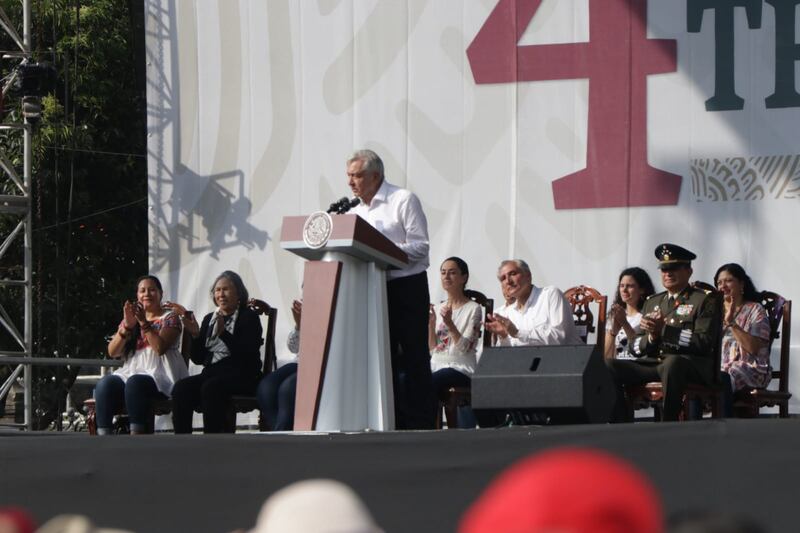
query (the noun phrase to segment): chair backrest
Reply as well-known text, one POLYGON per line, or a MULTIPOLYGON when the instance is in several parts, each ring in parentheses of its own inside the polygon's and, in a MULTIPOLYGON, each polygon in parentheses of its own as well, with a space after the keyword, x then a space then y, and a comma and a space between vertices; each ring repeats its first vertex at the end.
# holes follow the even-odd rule
POLYGON ((762 291, 759 296, 759 301, 765 309, 770 323, 770 349, 774 340, 781 338, 779 368, 773 370, 771 378, 779 380, 779 391, 788 392, 789 361, 791 330, 791 300, 786 300, 778 294, 770 291, 762 291))
POLYGON ((191 348, 192 343, 193 339, 191 335, 184 325, 182 323, 182 329, 180 343, 180 352, 186 364, 189 365, 190 360, 191 348))
MULTIPOLYGON (((721 369, 721 347, 724 328, 723 321, 723 315, 724 311, 722 294, 718 291, 714 285, 701 281, 693 281, 692 285, 695 289, 702 290, 715 298, 715 304, 717 308, 717 313, 719 317, 719 328, 717 334, 717 340, 714 344, 714 353, 712 354, 714 361, 714 365, 712 368, 721 369)), ((714 372, 712 375, 712 381, 715 385, 720 383, 720 372, 714 372)))
POLYGON ((596 333, 596 344, 602 355, 604 351, 606 318, 607 310, 607 297, 592 287, 584 285, 579 285, 566 290, 564 294, 572 309, 574 322, 583 341, 586 342, 590 333, 596 333), (594 315, 591 310, 590 304, 597 303, 597 324, 595 325, 594 315))
POLYGON ((710 293, 715 293, 718 289, 713 285, 703 281, 694 281, 692 284, 693 287, 700 290, 703 290, 710 293))
POLYGON ((273 307, 261 300, 251 299, 247 306, 258 314, 267 316, 267 323, 264 347, 263 373, 267 374, 277 369, 277 363, 275 337, 275 333, 277 318, 277 309, 273 307))
POLYGON ((468 289, 464 291, 466 296, 483 307, 483 311, 484 327, 482 333, 484 348, 491 346, 491 334, 486 327, 486 316, 493 313, 493 299, 487 298, 482 292, 468 289))

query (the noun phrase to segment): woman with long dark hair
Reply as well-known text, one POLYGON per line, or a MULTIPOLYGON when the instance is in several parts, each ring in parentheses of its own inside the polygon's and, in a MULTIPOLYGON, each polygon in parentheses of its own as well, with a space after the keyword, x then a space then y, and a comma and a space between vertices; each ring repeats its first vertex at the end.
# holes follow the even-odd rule
POLYGON ((148 275, 137 279, 136 302, 126 301, 123 306, 123 318, 108 346, 108 354, 113 358, 124 358, 123 366, 100 380, 95 390, 97 431, 99 435, 110 434, 113 416, 126 407, 129 416, 131 433, 149 433, 153 431, 153 404, 156 399, 170 397, 174 383, 189 374, 179 349, 181 326, 178 316, 162 307, 163 289, 157 277, 148 275))
MULTIPOLYGON (((471 376, 475 371, 478 341, 480 336, 482 319, 482 307, 466 296, 465 289, 469 276, 468 264, 460 257, 450 257, 441 263, 440 276, 442 286, 447 295, 447 299, 431 308, 429 323, 429 346, 431 357, 432 380, 436 397, 443 400, 451 387, 469 387, 471 383, 471 376)), ((474 425, 460 420, 459 424, 465 427, 474 427, 474 425)))
POLYGON ((616 358, 621 359, 632 358, 628 351, 628 347, 637 336, 642 316, 641 310, 646 299, 654 293, 654 286, 647 272, 638 267, 629 267, 620 273, 614 301, 608 314, 606 325, 605 354, 606 359, 616 358))
POLYGON ((205 366, 200 374, 188 377, 178 382, 173 389, 173 423, 176 433, 191 433, 193 413, 196 409, 203 414, 204 433, 234 432, 236 427, 228 422, 231 397, 235 395, 252 395, 261 375, 260 347, 263 342, 261 324, 258 315, 248 307, 249 295, 239 275, 231 271, 225 271, 218 276, 212 285, 210 295, 217 309, 204 317, 200 327, 191 314, 184 324, 193 338, 191 353, 192 362, 205 366))
MULTIPOLYGON (((734 262, 720 266, 714 277, 714 284, 724 297, 723 331, 721 350, 721 371, 730 377, 732 391, 748 388, 762 388, 767 386, 771 379, 769 348, 771 330, 766 312, 759 302, 759 295, 752 281, 743 268, 734 262)), ((723 374, 723 380, 727 382, 727 377, 723 374)))

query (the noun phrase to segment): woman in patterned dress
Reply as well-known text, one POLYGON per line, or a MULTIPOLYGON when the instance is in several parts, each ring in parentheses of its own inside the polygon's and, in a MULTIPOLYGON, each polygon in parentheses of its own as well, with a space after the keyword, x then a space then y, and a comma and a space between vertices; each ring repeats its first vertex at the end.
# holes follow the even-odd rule
MULTIPOLYGON (((715 274, 714 284, 724 296, 723 332, 721 348, 721 367, 723 383, 728 383, 731 387, 725 387, 726 392, 733 392, 749 388, 762 388, 767 386, 771 379, 770 355, 769 348, 771 331, 767 314, 759 302, 759 296, 752 281, 743 268, 734 262, 720 267, 715 274)), ((724 415, 728 416, 732 415, 732 394, 726 394, 724 398, 724 415)))

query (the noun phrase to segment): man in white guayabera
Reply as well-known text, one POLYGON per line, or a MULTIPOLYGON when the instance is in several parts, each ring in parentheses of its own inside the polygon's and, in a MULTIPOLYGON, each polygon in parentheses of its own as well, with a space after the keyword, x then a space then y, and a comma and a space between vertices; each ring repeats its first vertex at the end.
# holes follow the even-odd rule
POLYGON ((497 309, 493 315, 489 315, 486 320, 488 328, 496 339, 495 346, 558 345, 570 345, 583 343, 574 324, 571 307, 560 290, 555 287, 538 287, 533 285, 530 268, 525 261, 517 259, 503 261, 498 270, 498 277, 504 297, 513 299, 514 301, 497 309))

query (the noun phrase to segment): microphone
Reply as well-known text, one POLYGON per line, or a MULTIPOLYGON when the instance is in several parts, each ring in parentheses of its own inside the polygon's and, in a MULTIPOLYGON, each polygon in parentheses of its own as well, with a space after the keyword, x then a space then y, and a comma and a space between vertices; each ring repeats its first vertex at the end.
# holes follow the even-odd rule
POLYGON ((335 212, 338 214, 344 205, 349 203, 349 199, 347 197, 343 197, 331 204, 326 212, 331 213, 335 212))
POLYGON ((344 214, 354 207, 360 204, 361 200, 358 196, 346 201, 342 208, 337 214, 344 214))

